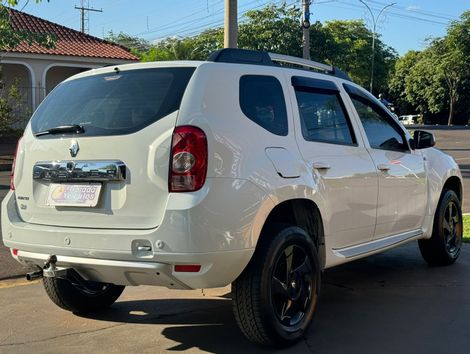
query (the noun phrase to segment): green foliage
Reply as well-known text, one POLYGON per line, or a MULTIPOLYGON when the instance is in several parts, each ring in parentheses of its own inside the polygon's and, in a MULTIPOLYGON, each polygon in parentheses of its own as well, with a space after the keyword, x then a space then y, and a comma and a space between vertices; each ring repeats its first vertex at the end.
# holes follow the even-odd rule
POLYGON ((469 243, 470 243, 470 215, 464 215, 463 217, 464 231, 463 229, 464 242, 469 243))
POLYGON ((115 43, 131 50, 131 52, 141 58, 142 54, 150 50, 151 46, 149 42, 143 39, 137 37, 131 36, 122 32, 116 35, 113 31, 109 31, 104 40, 115 43))
MULTIPOLYGON (((56 38, 52 35, 47 33, 35 33, 24 30, 14 30, 11 24, 7 5, 12 7, 18 5, 18 0, 0 0, 0 51, 16 47, 20 42, 26 42, 30 45, 36 43, 47 48, 51 48, 54 46, 56 38)), ((42 0, 35 0, 38 3, 42 0)))
POLYGON ((285 3, 279 6, 273 4, 269 5, 262 9, 249 11, 245 14, 247 20, 239 25, 239 38, 238 43, 240 48, 273 52, 297 56, 301 56, 302 52, 302 33, 299 20, 301 16, 300 10, 292 7, 290 9, 285 3))
POLYGON ((15 113, 18 111, 22 110, 22 96, 19 89, 19 82, 17 79, 13 84, 9 85, 8 88, 0 90, 0 136, 4 136, 7 135, 13 131, 12 126, 20 122, 20 118, 15 113))
MULTIPOLYGON (((323 25, 319 22, 313 23, 310 29, 310 36, 311 56, 314 60, 327 62, 347 71, 354 80, 367 88, 370 78, 370 65, 372 38, 372 34, 366 27, 363 21, 331 21, 323 25)), ((271 4, 259 10, 248 11, 245 15, 245 19, 239 26, 239 32, 238 43, 240 48, 273 52, 301 57, 302 53, 302 32, 300 24, 301 12, 297 7, 288 7, 285 3, 278 6, 271 4)), ((195 37, 181 38, 167 38, 153 45, 148 49, 140 46, 141 41, 137 38, 130 38, 126 43, 117 37, 128 38, 123 34, 116 36, 109 36, 108 39, 131 48, 143 61, 166 60, 205 60, 212 52, 223 47, 223 28, 215 28, 203 32, 195 37)), ((386 45, 378 38, 376 42, 376 52, 375 87, 377 91, 386 91, 388 76, 392 69, 397 56, 394 50, 386 45)))
MULTIPOLYGON (((325 30, 331 37, 330 44, 327 48, 327 57, 334 65, 349 73, 352 79, 362 86, 367 87, 370 81, 371 49, 372 43, 372 33, 366 27, 362 20, 350 20, 342 21, 336 20, 325 23, 325 30)), ((396 60, 397 56, 396 52, 391 48, 385 45, 381 40, 376 38, 375 57, 374 84, 375 93, 382 91, 386 88, 389 74, 396 60)))
POLYGON ((454 124, 454 115, 458 118, 460 123, 467 123, 470 113, 470 109, 467 103, 470 99, 470 67, 467 59, 470 53, 470 11, 463 13, 459 21, 452 22, 448 28, 446 36, 430 41, 427 48, 421 52, 410 52, 398 60, 395 66, 394 71, 389 83, 390 91, 401 106, 427 115, 448 113, 448 125, 454 124))
MULTIPOLYGON (((0 53, 6 50, 11 49, 19 45, 20 43, 25 42, 30 45, 35 43, 47 48, 52 48, 55 44, 56 39, 53 35, 46 33, 33 33, 26 30, 17 30, 13 28, 11 24, 8 6, 11 7, 18 5, 18 0, 0 0, 0 53)), ((2 79, 1 74, 2 70, 0 65, 0 135, 4 135, 11 132, 12 126, 19 121, 19 117, 15 116, 15 112, 17 112, 22 104, 21 96, 18 87, 18 82, 5 88, 2 79)), ((42 0, 34 0, 38 3, 42 0)))

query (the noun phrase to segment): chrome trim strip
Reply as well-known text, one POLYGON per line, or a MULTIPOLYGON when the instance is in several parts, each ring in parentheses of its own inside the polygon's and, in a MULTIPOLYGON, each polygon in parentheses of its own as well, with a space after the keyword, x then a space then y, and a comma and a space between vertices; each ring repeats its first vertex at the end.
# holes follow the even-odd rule
POLYGON ((54 182, 71 182, 112 181, 126 181, 126 166, 122 161, 116 160, 64 160, 62 161, 42 161, 35 164, 33 168, 33 179, 54 182))
POLYGON ((415 230, 371 241, 372 242, 365 243, 358 245, 341 249, 333 249, 333 252, 336 256, 346 258, 350 258, 380 250, 402 242, 422 235, 423 233, 421 229, 415 230))

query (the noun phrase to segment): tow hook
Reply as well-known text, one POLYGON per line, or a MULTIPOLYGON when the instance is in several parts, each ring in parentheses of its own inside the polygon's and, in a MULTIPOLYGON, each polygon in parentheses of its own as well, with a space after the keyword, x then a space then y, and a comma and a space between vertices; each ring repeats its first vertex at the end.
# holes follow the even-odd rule
POLYGON ((64 269, 58 269, 56 266, 57 261, 57 257, 55 255, 51 255, 45 264, 43 268, 43 276, 45 277, 52 278, 56 277, 57 278, 65 278, 67 274, 67 269, 63 268, 64 269))
POLYGON ((26 274, 26 280, 31 281, 45 277, 65 277, 67 274, 67 269, 58 269, 56 266, 57 258, 55 255, 51 255, 45 263, 44 267, 34 272, 30 272, 26 274))

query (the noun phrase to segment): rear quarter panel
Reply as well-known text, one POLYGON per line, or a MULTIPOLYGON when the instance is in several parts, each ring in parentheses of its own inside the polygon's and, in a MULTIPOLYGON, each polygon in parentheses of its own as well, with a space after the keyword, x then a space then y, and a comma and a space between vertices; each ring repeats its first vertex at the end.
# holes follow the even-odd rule
MULTIPOLYGON (((258 207, 263 210, 271 210, 278 204, 289 199, 308 199, 314 201, 323 213, 324 197, 319 190, 317 182, 300 154, 295 138, 295 129, 293 121, 293 108, 289 91, 290 85, 285 76, 286 69, 256 65, 245 65, 218 63, 207 63, 199 66, 189 84, 182 103, 178 118, 177 125, 195 125, 203 129, 207 134, 209 155, 207 179, 218 178, 227 178, 240 181, 247 181, 263 191, 265 199, 258 207), (242 75, 266 75, 276 77, 282 85, 288 116, 289 131, 287 136, 274 135, 246 117, 240 108, 239 97, 239 82, 242 75), (279 175, 266 153, 266 148, 283 148, 289 152, 293 160, 290 169, 298 171, 298 177, 284 178, 279 175)), ((252 225, 252 240, 255 247, 268 213, 264 212, 252 225)), ((239 208, 248 208, 243 197, 225 202, 239 203, 239 208)), ((325 225, 325 234, 329 226, 325 225)), ((221 209, 225 208, 222 200, 221 209)))

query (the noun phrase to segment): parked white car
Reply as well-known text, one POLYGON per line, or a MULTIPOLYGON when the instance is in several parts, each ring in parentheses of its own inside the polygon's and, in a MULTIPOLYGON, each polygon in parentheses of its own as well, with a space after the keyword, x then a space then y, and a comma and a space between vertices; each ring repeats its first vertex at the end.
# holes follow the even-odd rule
POLYGON ((417 240, 425 260, 432 265, 451 265, 459 256, 462 240, 462 177, 453 158, 432 147, 435 143, 432 134, 417 130, 413 137, 375 98, 334 67, 293 57, 225 48, 203 62, 164 62, 123 65, 84 72, 61 83, 37 109, 18 144, 10 191, 2 203, 2 239, 17 261, 37 265, 39 271, 28 274, 29 280, 42 277, 47 294, 58 306, 76 313, 91 313, 113 304, 126 286, 154 285, 177 289, 211 288, 232 284, 233 311, 242 331, 251 341, 271 345, 287 345, 301 338, 312 318, 318 302, 322 270, 417 240))
POLYGON ((399 119, 403 125, 411 125, 416 124, 417 120, 420 116, 421 115, 402 115, 398 117, 400 118, 399 119))

